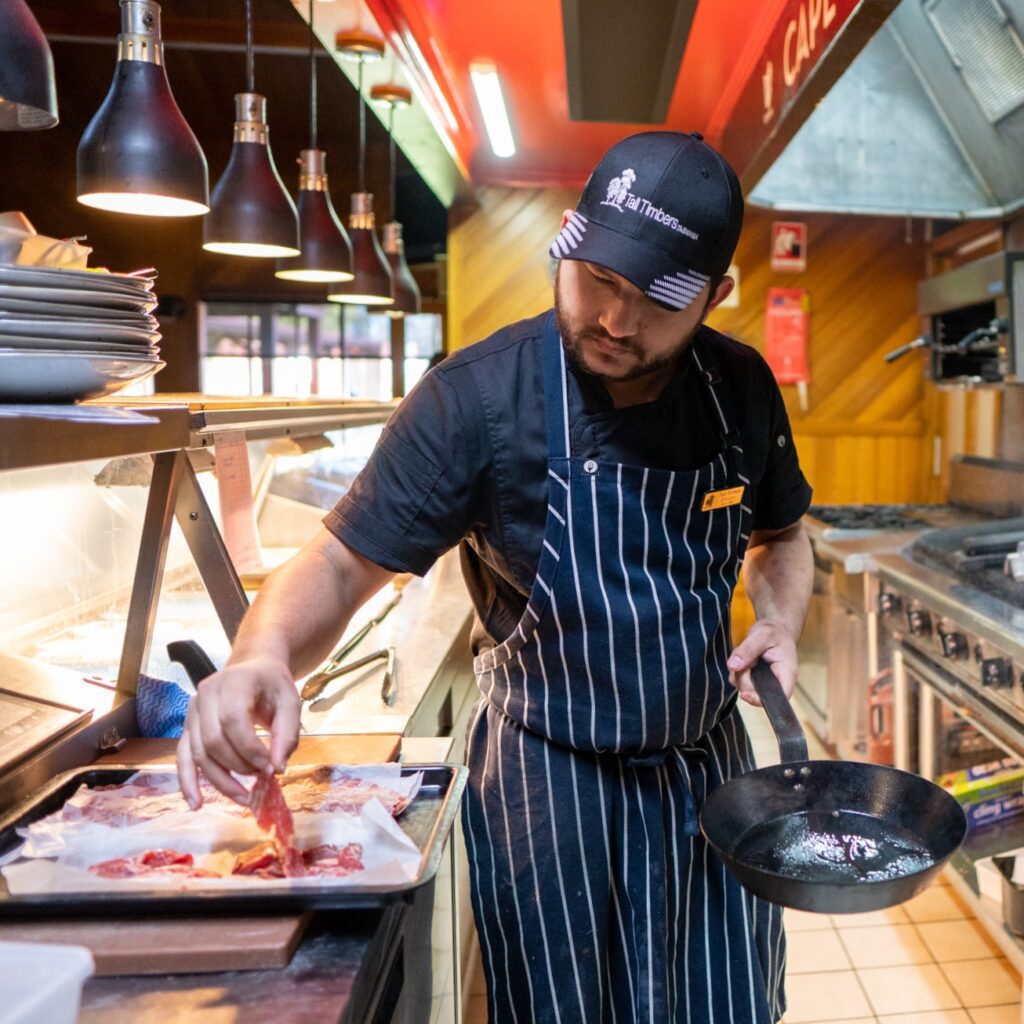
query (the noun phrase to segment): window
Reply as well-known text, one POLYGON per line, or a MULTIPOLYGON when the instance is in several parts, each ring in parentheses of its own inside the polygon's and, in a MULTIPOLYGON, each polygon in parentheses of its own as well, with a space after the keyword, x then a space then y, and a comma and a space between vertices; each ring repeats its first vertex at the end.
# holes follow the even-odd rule
MULTIPOLYGON (((336 304, 224 303, 210 302, 201 305, 200 327, 201 385, 203 393, 236 396, 270 394, 291 397, 326 397, 383 400, 391 398, 391 317, 368 313, 365 307, 336 304)), ((435 312, 404 317, 406 388, 411 387, 425 371, 431 358, 443 350, 443 318, 435 312)))

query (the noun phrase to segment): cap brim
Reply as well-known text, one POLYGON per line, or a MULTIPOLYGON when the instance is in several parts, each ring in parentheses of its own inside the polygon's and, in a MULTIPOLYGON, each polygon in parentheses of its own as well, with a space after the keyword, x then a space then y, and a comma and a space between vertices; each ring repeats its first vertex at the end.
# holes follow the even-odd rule
POLYGON ((674 311, 686 309, 700 296, 711 280, 708 275, 679 265, 665 254, 620 232, 588 219, 574 211, 570 216, 550 248, 549 255, 556 259, 573 259, 595 263, 620 275, 632 283, 657 304, 674 311))

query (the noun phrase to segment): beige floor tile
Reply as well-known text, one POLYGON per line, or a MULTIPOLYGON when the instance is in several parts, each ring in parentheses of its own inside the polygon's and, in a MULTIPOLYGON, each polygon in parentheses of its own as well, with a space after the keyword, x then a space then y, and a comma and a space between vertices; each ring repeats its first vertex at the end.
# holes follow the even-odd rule
POLYGON ((1019 1002, 1008 1005, 973 1009, 969 1011, 971 1020, 975 1024, 1019 1024, 1021 1017, 1021 1008, 1019 1002))
POLYGON ((833 926, 829 915, 812 913, 789 909, 785 909, 783 918, 784 926, 787 933, 814 930, 831 930, 833 926))
POLYGON ((936 964, 863 969, 856 971, 867 994, 875 1014, 905 1014, 957 1008, 961 1005, 953 989, 936 964))
MULTIPOLYGON (((840 1024, 877 1024, 877 1018, 873 1016, 867 1017, 859 1017, 841 1021, 840 1024)), ((831 1021, 816 1020, 812 1022, 804 1022, 804 1024, 832 1024, 831 1021)), ((789 1017, 779 1023, 782 1024, 787 1024, 789 1017)))
POLYGON ((909 924, 891 925, 838 929, 841 940, 854 968, 869 968, 932 963, 932 957, 914 926, 909 924))
POLYGON ((1000 956, 999 948, 976 920, 969 920, 921 923, 916 926, 934 959, 941 962, 947 961, 981 959, 1000 956))
POLYGON ((786 979, 786 993, 789 1007, 785 1017, 785 1024, 817 1024, 834 1021, 848 1021, 871 1016, 871 1008, 853 971, 837 971, 793 976, 786 979))
POLYGON ((876 1018, 878 1024, 971 1024, 971 1020, 967 1011, 962 1009, 953 1009, 905 1014, 885 1014, 876 1018))
POLYGON ((906 924, 910 922, 902 906, 896 906, 882 910, 856 914, 831 914, 832 924, 839 929, 849 928, 880 926, 890 924, 906 924))
POLYGON ((943 963, 941 969, 953 987, 962 1004, 969 1009, 973 1008, 1009 1004, 1019 1000, 1021 991, 1021 978, 1005 959, 959 961, 943 963))
POLYGON ((852 966, 837 933, 831 930, 797 931, 787 936, 787 948, 786 969, 787 977, 791 975, 826 971, 845 970, 852 966))
POLYGON ((908 916, 914 922, 930 922, 963 919, 971 916, 954 897, 949 887, 931 887, 918 896, 902 905, 908 916))

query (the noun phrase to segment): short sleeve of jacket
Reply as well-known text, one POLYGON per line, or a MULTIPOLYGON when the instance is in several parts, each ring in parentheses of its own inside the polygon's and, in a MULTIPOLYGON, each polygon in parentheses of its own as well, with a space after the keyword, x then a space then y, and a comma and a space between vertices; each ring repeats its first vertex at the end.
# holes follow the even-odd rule
POLYGON ((391 417, 369 459, 347 493, 324 519, 324 526, 347 545, 376 564, 393 571, 424 574, 441 554, 461 541, 473 520, 482 458, 479 432, 466 428, 466 403, 441 369, 426 374, 391 417))
POLYGON ((758 405, 767 411, 766 424, 769 430, 767 455, 764 472, 756 487, 753 523, 754 530, 774 530, 783 529, 793 524, 802 517, 810 505, 812 490, 801 469, 786 409, 779 388, 769 367, 761 360, 761 380, 758 385, 766 391, 765 400, 758 405))

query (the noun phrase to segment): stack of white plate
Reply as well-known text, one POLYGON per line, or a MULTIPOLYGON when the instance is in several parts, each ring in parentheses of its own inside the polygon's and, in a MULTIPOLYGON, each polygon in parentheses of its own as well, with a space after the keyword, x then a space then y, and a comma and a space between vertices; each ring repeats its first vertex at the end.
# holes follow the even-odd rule
POLYGON ((165 365, 159 358, 159 324, 151 314, 157 303, 153 291, 154 277, 64 269, 0 265, 0 401, 68 401, 107 394, 154 374, 165 365))

